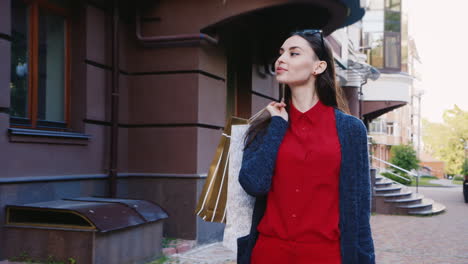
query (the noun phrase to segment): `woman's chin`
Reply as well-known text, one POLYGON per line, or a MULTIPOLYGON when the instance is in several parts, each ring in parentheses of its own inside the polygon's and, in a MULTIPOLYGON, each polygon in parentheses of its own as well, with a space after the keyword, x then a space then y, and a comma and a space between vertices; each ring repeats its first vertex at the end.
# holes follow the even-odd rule
POLYGON ((286 84, 287 86, 288 82, 287 79, 281 76, 278 76, 277 74, 276 78, 277 82, 281 84, 286 84))

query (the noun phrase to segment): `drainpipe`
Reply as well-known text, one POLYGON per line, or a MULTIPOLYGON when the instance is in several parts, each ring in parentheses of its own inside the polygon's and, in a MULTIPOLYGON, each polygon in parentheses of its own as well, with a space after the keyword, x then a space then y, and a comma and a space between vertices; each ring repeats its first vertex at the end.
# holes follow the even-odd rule
POLYGON ((119 118, 118 114, 119 104, 119 41, 118 32, 119 16, 119 0, 114 0, 113 11, 113 17, 112 32, 113 36, 112 45, 112 80, 111 103, 111 121, 110 144, 109 186, 110 197, 115 199, 117 191, 117 171, 118 149, 118 124, 119 118))
POLYGON ((362 88, 367 82, 367 77, 361 84, 359 87, 358 93, 359 103, 359 117, 362 121, 363 119, 362 109, 363 107, 363 93, 362 88))
POLYGON ((202 33, 196 34, 180 34, 176 35, 156 36, 142 36, 141 31, 141 21, 139 12, 138 7, 135 15, 136 21, 136 38, 145 44, 162 44, 174 42, 195 41, 204 40, 211 44, 216 45, 218 44, 218 40, 208 35, 202 33))

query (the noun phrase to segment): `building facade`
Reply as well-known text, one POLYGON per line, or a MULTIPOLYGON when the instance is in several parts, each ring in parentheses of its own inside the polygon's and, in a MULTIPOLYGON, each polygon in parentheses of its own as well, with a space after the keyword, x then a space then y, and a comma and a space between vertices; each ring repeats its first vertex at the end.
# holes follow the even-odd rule
POLYGON ((84 196, 100 196, 147 200, 157 203, 168 212, 169 217, 164 224, 164 236, 196 240, 201 243, 221 239, 224 224, 204 222, 194 214, 194 209, 227 116, 248 117, 280 95, 271 67, 279 47, 289 32, 299 28, 321 28, 332 46, 341 71, 340 82, 346 89, 350 105, 357 105, 359 88, 365 78, 352 85, 350 65, 354 65, 356 50, 349 45, 349 38, 359 30, 352 27, 331 33, 358 21, 365 14, 361 2, 356 0, 264 1, 112 1, 0 0, 0 129, 3 133, 0 137, 0 258, 2 254, 4 216, 3 209, 7 204, 21 204, 84 196))
MULTIPOLYGON (((418 102, 415 98, 418 84, 418 76, 416 69, 420 61, 415 44, 408 32, 408 11, 404 0, 371 0, 368 5, 366 14, 363 19, 363 30, 362 49, 366 51, 369 63, 381 72, 380 78, 376 81, 370 81, 363 87, 363 117, 369 127, 369 134, 372 138, 372 146, 371 151, 374 157, 386 161, 390 160, 390 150, 392 145, 412 144, 417 151, 419 142, 420 117, 418 102)), ((384 168, 387 166, 376 159, 372 159, 374 168, 384 168)))

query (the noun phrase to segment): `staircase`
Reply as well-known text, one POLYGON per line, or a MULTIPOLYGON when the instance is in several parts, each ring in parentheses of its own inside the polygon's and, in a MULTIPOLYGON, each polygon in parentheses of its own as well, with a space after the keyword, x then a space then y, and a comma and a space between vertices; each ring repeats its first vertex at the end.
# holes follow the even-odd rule
POLYGON ((414 193, 407 187, 397 183, 381 175, 376 175, 374 187, 375 211, 378 213, 387 214, 416 215, 423 216, 440 214, 445 210, 445 206, 430 199, 426 198, 420 194, 414 193))

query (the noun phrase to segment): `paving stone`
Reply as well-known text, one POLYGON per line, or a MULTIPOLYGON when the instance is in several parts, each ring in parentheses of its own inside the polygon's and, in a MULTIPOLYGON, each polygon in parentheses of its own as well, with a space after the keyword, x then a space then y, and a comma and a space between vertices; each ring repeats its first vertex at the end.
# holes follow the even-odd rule
MULTIPOLYGON (((419 193, 447 206, 446 213, 438 215, 426 217, 376 214, 371 217, 371 226, 373 234, 376 257, 376 263, 383 264, 468 264, 468 230, 467 226, 468 212, 468 204, 464 203, 461 186, 448 188, 438 187, 419 187, 419 193)), ((219 242, 209 245, 196 248, 183 254, 176 254, 171 261, 180 261, 167 263, 214 264, 236 264, 234 252, 227 250, 219 242)), ((411 187, 412 192, 416 190, 411 187)))
MULTIPOLYGON (((420 187, 418 192, 446 206, 446 212, 439 215, 427 217, 388 215, 383 215, 379 214, 371 216, 371 224, 373 235, 376 254, 376 262, 380 264, 401 263, 442 264, 440 263, 460 264, 464 264, 468 263, 468 228, 466 227, 468 216, 468 204, 464 203, 461 186, 457 187, 449 187, 445 188, 441 187, 420 187)), ((416 190, 412 188, 413 193, 416 190)))
MULTIPOLYGON (((426 217, 376 214, 371 216, 371 225, 376 255, 376 263, 383 264, 468 264, 468 204, 464 203, 462 191, 462 185, 458 187, 419 187, 419 193, 445 205, 447 211, 439 215, 426 217)), ((178 240, 169 248, 165 248, 166 253, 172 250, 173 254, 164 264, 236 264, 236 258, 235 253, 223 247, 221 242, 196 247, 195 241, 178 240), (179 248, 180 252, 176 253, 179 248)), ((16 262, 0 261, 0 264, 24 264, 16 262)), ((412 192, 416 190, 411 187, 412 192)))
POLYGON ((191 245, 187 243, 183 243, 181 244, 176 247, 177 253, 182 254, 180 253, 184 253, 190 250, 191 248, 192 250, 192 245, 191 245))
POLYGON ((163 255, 168 256, 176 254, 177 252, 176 248, 171 247, 169 248, 163 248, 162 251, 163 255))

